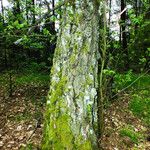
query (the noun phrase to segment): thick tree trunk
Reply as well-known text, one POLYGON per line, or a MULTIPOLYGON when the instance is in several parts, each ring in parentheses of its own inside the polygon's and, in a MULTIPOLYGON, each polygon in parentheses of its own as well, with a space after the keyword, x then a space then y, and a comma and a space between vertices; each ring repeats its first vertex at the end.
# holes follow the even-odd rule
POLYGON ((42 148, 44 150, 65 150, 63 149, 71 150, 75 149, 80 150, 86 150, 97 149, 97 136, 99 136, 98 129, 97 120, 99 120, 97 116, 99 112, 97 108, 97 104, 98 78, 98 61, 100 57, 99 49, 100 41, 99 31, 100 27, 99 20, 100 19, 98 10, 99 8, 99 3, 95 0, 84 0, 79 2, 74 1, 75 5, 71 3, 65 10, 63 14, 63 21, 61 25, 61 30, 58 39, 53 62, 53 67, 51 71, 51 81, 49 95, 48 93, 47 107, 45 119, 45 125, 42 148))

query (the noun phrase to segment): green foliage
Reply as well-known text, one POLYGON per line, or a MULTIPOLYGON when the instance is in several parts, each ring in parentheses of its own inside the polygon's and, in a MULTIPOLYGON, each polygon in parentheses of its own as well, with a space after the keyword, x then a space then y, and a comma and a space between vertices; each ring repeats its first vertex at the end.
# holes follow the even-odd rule
POLYGON ((130 70, 125 74, 116 73, 114 77, 114 89, 116 92, 124 88, 129 85, 129 82, 130 84, 132 80, 133 82, 133 75, 132 70, 130 70))
POLYGON ((137 144, 139 141, 143 139, 143 136, 139 133, 135 132, 133 128, 131 127, 125 127, 121 129, 120 132, 120 136, 125 137, 131 138, 130 139, 132 142, 137 144))
MULTIPOLYGON (((134 83, 132 87, 131 87, 133 92, 135 92, 132 95, 132 100, 130 101, 129 108, 133 113, 135 115, 141 119, 148 125, 150 125, 150 99, 149 97, 150 93, 149 88, 150 90, 150 75, 146 75, 142 77, 138 80, 138 81, 134 83)), ((141 75, 134 74, 132 78, 132 82, 133 81, 139 77, 141 75)))
POLYGON ((105 75, 110 76, 114 76, 116 74, 115 71, 106 69, 104 69, 103 72, 105 75))
POLYGON ((29 61, 29 63, 25 62, 19 67, 19 73, 17 69, 16 73, 20 74, 19 75, 17 78, 20 80, 24 81, 26 80, 27 82, 31 80, 31 79, 35 77, 34 81, 35 80, 36 82, 36 78, 38 81, 38 79, 42 81, 44 81, 44 77, 45 78, 45 82, 48 81, 49 74, 50 68, 51 67, 47 66, 45 62, 37 63, 33 61, 29 61), (25 79, 19 79, 20 77, 23 78, 25 79))
POLYGON ((43 34, 46 35, 50 35, 50 32, 46 29, 44 27, 43 32, 43 34))
MULTIPOLYGON (((1 71, 1 67, 7 69, 8 66, 14 69, 19 69, 23 66, 25 62, 30 63, 29 61, 31 60, 35 62, 46 62, 49 66, 53 63, 50 64, 48 60, 48 59, 50 55, 53 57, 55 46, 52 48, 49 47, 56 42, 56 36, 54 33, 56 33, 53 28, 51 24, 46 24, 40 25, 40 23, 44 23, 47 18, 41 19, 41 21, 36 27, 36 20, 37 12, 40 12, 42 17, 43 10, 40 8, 38 3, 36 6, 31 5, 30 7, 31 1, 26 0, 28 1, 8 1, 10 2, 12 6, 6 9, 4 6, 4 10, 5 16, 4 18, 0 15, 0 25, 1 29, 0 33, 1 37, 0 39, 0 43, 4 43, 0 46, 1 51, 0 52, 0 62, 2 62, 2 64, 0 64, 0 69, 1 71), (35 13, 35 24, 33 24, 33 13, 35 13), (53 37, 52 35, 51 31, 52 32, 53 32, 53 37), (4 23, 3 24, 3 19, 4 19, 4 23)), ((51 19, 48 20, 51 21, 51 19)))
POLYGON ((40 74, 32 73, 33 74, 29 74, 16 78, 16 84, 19 85, 20 85, 35 84, 36 86, 41 85, 48 85, 49 81, 49 75, 44 74, 40 74))
MULTIPOLYGON (((150 125, 150 99, 149 97, 145 97, 135 94, 134 94, 131 102, 130 103, 130 107, 129 107, 134 114, 140 118, 148 125, 150 125)), ((145 90, 143 91, 142 92, 143 95, 148 95, 148 93, 150 94, 148 91, 145 90)))
MULTIPOLYGON (((147 91, 150 87, 150 75, 148 74, 149 75, 145 75, 138 80, 138 81, 134 83, 133 88, 134 86, 135 90, 138 90, 147 89, 147 91)), ((140 76, 142 75, 140 74, 133 74, 132 81, 133 81, 139 77, 140 76)), ((137 94, 141 95, 143 93, 138 92, 137 94)))
POLYGON ((129 42, 128 47, 129 58, 131 63, 130 64, 131 68, 132 68, 137 71, 140 67, 142 69, 140 70, 147 69, 150 64, 149 63, 149 52, 148 48, 150 47, 150 22, 148 17, 149 11, 149 7, 145 1, 143 3, 144 7, 143 5, 144 12, 137 15, 137 10, 132 9, 128 11, 129 18, 131 22, 131 23, 129 26, 130 34, 130 38, 129 42))
POLYGON ((34 150, 35 149, 32 143, 28 143, 27 146, 23 147, 21 147, 21 150, 34 150))
POLYGON ((37 73, 42 72, 40 73, 45 72, 46 72, 50 70, 50 67, 46 66, 46 63, 44 62, 38 63, 34 62, 30 62, 30 63, 26 65, 26 68, 23 68, 23 72, 28 73, 34 73, 32 72, 37 73))
POLYGON ((26 112, 18 114, 16 114, 16 115, 9 118, 9 119, 13 121, 18 122, 25 120, 29 120, 33 117, 32 116, 30 113, 26 112))
POLYGON ((141 24, 143 19, 143 15, 141 15, 137 17, 136 16, 135 11, 132 7, 132 9, 128 10, 128 14, 132 25, 138 25, 136 24, 140 25, 141 24))
POLYGON ((27 22, 23 23, 19 23, 17 19, 15 22, 13 22, 12 26, 17 29, 20 29, 26 26, 27 24, 27 22))

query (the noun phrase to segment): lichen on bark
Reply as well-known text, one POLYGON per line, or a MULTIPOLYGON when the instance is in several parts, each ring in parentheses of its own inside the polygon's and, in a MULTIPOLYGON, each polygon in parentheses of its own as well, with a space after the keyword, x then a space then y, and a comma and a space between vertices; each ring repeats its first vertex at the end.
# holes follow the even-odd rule
POLYGON ((60 33, 58 39, 53 62, 53 67, 51 71, 51 77, 50 90, 48 95, 47 106, 45 117, 45 124, 42 147, 43 150, 77 150, 86 150, 97 149, 97 136, 96 134, 97 130, 95 126, 97 119, 97 100, 96 102, 98 84, 97 79, 98 63, 99 55, 99 22, 95 13, 95 8, 98 13, 99 5, 96 9, 94 1, 86 0, 81 1, 75 1, 76 8, 71 6, 64 11, 63 20, 60 33))

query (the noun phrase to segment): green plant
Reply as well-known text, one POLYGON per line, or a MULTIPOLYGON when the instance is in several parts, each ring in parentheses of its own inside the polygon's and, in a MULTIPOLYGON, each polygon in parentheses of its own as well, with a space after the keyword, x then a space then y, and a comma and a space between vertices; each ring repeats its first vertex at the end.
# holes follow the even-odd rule
MULTIPOLYGON (((133 98, 129 105, 130 110, 132 111, 134 115, 138 116, 140 118, 148 125, 150 125, 150 99, 149 97, 145 97, 138 94, 139 95, 135 94, 134 93, 133 98)), ((147 95, 147 92, 146 93, 147 95)))
POLYGON ((16 78, 16 84, 19 85, 25 85, 29 84, 34 85, 47 85, 49 82, 49 75, 43 74, 39 74, 34 73, 30 74, 24 75, 23 76, 16 78))
POLYGON ((19 122, 23 120, 28 120, 32 118, 32 115, 28 112, 23 112, 25 113, 21 113, 17 114, 14 116, 9 117, 10 120, 14 121, 19 122))
MULTIPOLYGON (((138 81, 134 83, 133 87, 137 90, 137 89, 141 90, 145 90, 150 88, 150 75, 144 75, 143 77, 138 80, 138 81)), ((133 80, 134 80, 140 76, 140 74, 134 74, 133 76, 133 80)), ((139 93, 138 91, 138 94, 142 94, 143 96, 143 93, 139 93)))
POLYGON ((122 74, 116 73, 114 77, 114 91, 117 92, 122 89, 129 85, 133 79, 133 75, 132 70, 129 70, 126 74, 122 74))
POLYGON ((125 137, 131 138, 129 139, 134 143, 138 143, 142 138, 143 140, 143 136, 139 133, 135 132, 131 127, 125 127, 121 129, 120 132, 120 136, 125 137))
POLYGON ((34 148, 33 149, 33 144, 32 143, 28 143, 30 144, 26 144, 28 145, 24 147, 21 147, 21 150, 33 150, 34 148))

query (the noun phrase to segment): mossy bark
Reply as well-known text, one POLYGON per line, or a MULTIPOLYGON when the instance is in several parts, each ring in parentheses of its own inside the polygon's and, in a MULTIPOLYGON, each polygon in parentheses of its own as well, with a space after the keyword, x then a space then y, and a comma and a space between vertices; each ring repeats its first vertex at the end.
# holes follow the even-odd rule
POLYGON ((46 115, 45 116, 45 124, 42 147, 42 150, 85 150, 98 149, 97 144, 97 108, 98 70, 98 59, 100 58, 99 47, 99 31, 100 27, 99 20, 99 3, 95 0, 84 0, 80 1, 74 1, 74 3, 69 3, 64 12, 61 25, 61 30, 58 39, 53 62, 53 67, 51 71, 51 77, 50 90, 48 95, 46 115))

